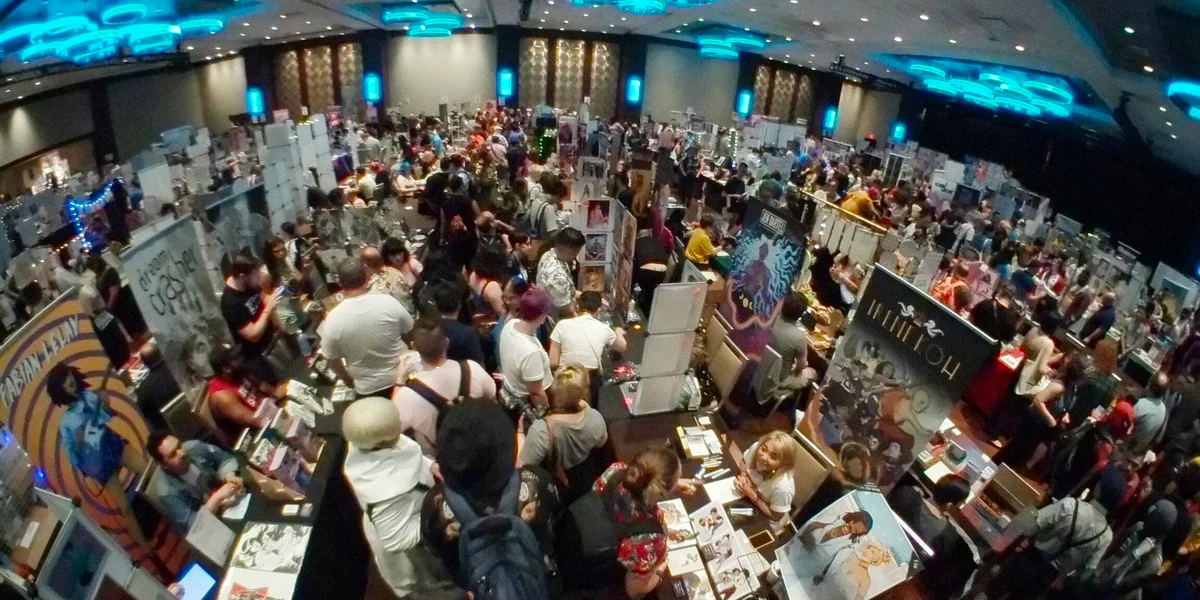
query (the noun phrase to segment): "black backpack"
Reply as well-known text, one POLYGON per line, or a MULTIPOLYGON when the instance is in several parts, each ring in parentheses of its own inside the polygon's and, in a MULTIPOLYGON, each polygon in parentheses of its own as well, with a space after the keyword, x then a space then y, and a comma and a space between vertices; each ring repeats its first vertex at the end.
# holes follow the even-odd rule
POLYGON ((446 399, 430 387, 413 376, 406 381, 405 386, 432 405, 437 411, 437 425, 440 426, 446 413, 452 405, 460 403, 469 397, 471 378, 471 372, 467 360, 457 361, 460 367, 460 383, 457 396, 451 399, 446 399))
POLYGON ((520 471, 514 471, 503 492, 500 503, 495 513, 479 517, 464 498, 448 488, 444 488, 445 501, 461 526, 459 545, 460 562, 467 588, 475 600, 549 600, 549 589, 539 541, 530 527, 519 516, 520 471))

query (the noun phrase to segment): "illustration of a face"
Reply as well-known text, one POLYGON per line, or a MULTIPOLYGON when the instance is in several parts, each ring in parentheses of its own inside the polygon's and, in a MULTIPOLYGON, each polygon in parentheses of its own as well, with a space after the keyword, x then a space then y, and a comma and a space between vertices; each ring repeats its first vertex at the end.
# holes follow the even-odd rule
POLYGON ((869 565, 878 566, 885 564, 890 561, 888 553, 883 547, 873 542, 866 545, 862 552, 861 559, 869 565))
POLYGON ((888 458, 893 460, 897 460, 900 455, 900 446, 898 442, 893 441, 889 443, 887 448, 883 454, 888 458))
POLYGON ((923 391, 918 391, 913 394, 911 402, 911 410, 916 413, 921 413, 926 411, 929 407, 930 401, 927 393, 923 391))

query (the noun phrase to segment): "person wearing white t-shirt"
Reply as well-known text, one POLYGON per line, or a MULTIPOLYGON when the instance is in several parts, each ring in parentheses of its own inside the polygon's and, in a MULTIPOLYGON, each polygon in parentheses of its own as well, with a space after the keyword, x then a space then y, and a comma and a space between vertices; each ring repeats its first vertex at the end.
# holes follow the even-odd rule
POLYGON ((581 294, 576 305, 582 312, 580 316, 559 321, 550 335, 551 341, 549 355, 552 369, 564 364, 577 364, 591 371, 600 370, 604 352, 610 348, 615 352, 623 352, 627 344, 623 328, 612 328, 594 317, 602 304, 602 297, 599 292, 589 291, 581 294))
POLYGON ((494 401, 496 394, 496 383, 482 365, 472 360, 449 361, 447 356, 449 341, 441 319, 424 317, 416 322, 411 333, 412 345, 420 356, 420 365, 400 383, 391 397, 399 412, 402 430, 418 442, 426 455, 433 456, 436 450, 436 433, 439 414, 465 397, 494 401), (463 379, 464 371, 466 375, 465 385, 463 379))
POLYGON ((774 431, 763 436, 746 450, 743 457, 747 471, 737 475, 734 486, 759 512, 773 520, 785 518, 790 512, 795 490, 793 470, 797 456, 801 449, 798 442, 785 432, 774 431))
POLYGON ((499 357, 502 386, 500 391, 503 404, 514 416, 532 406, 544 408, 549 405, 547 390, 553 379, 549 357, 536 336, 536 331, 546 320, 552 308, 552 299, 544 289, 532 287, 521 296, 515 319, 506 323, 500 335, 499 346, 499 357))
POLYGON ((401 355, 407 349, 403 337, 413 328, 413 318, 400 302, 391 295, 370 292, 368 271, 359 257, 343 260, 338 269, 338 281, 342 285, 344 298, 328 315, 319 329, 323 351, 329 359, 332 370, 361 397, 372 396, 390 397, 397 380, 397 369, 401 355))

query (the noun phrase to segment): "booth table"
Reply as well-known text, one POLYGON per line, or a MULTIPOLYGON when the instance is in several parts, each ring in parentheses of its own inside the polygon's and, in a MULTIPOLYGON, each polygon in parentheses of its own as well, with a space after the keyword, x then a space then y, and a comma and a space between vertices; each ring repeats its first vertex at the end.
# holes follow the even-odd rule
MULTIPOLYGON (((697 417, 706 415, 699 411, 673 412, 637 417, 630 415, 623 402, 619 387, 610 385, 602 388, 599 411, 604 415, 609 427, 609 437, 619 460, 630 461, 642 450, 655 446, 670 445, 681 457, 683 478, 693 478, 702 460, 686 458, 677 441, 676 426, 697 426, 697 417)), ((748 537, 772 529, 772 522, 756 511, 752 517, 728 516, 735 529, 744 532, 748 537)), ((722 438, 723 449, 721 467, 730 469, 729 477, 737 473, 729 450, 731 440, 717 412, 711 416, 712 427, 722 438)), ((775 551, 789 541, 794 532, 790 526, 781 535, 757 550, 767 562, 775 561, 775 551)), ((689 513, 699 509, 709 503, 709 497, 701 485, 693 495, 679 495, 689 513)), ((663 583, 657 587, 657 597, 661 600, 687 600, 674 594, 669 577, 664 576, 663 583)), ((710 484, 712 480, 696 479, 710 484)))

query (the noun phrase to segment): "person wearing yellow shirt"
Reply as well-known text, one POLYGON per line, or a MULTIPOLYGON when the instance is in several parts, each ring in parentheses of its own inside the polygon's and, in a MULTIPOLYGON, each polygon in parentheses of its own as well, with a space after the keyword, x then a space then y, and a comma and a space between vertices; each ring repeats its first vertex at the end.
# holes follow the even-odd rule
POLYGON ((711 215, 705 215, 700 218, 699 226, 694 229, 690 236, 685 250, 684 257, 700 266, 708 265, 710 259, 716 254, 717 250, 711 242, 711 233, 715 220, 711 215))
POLYGON ((866 219, 873 219, 875 215, 875 211, 873 205, 872 200, 867 190, 861 188, 848 193, 842 201, 840 205, 843 209, 866 219))

